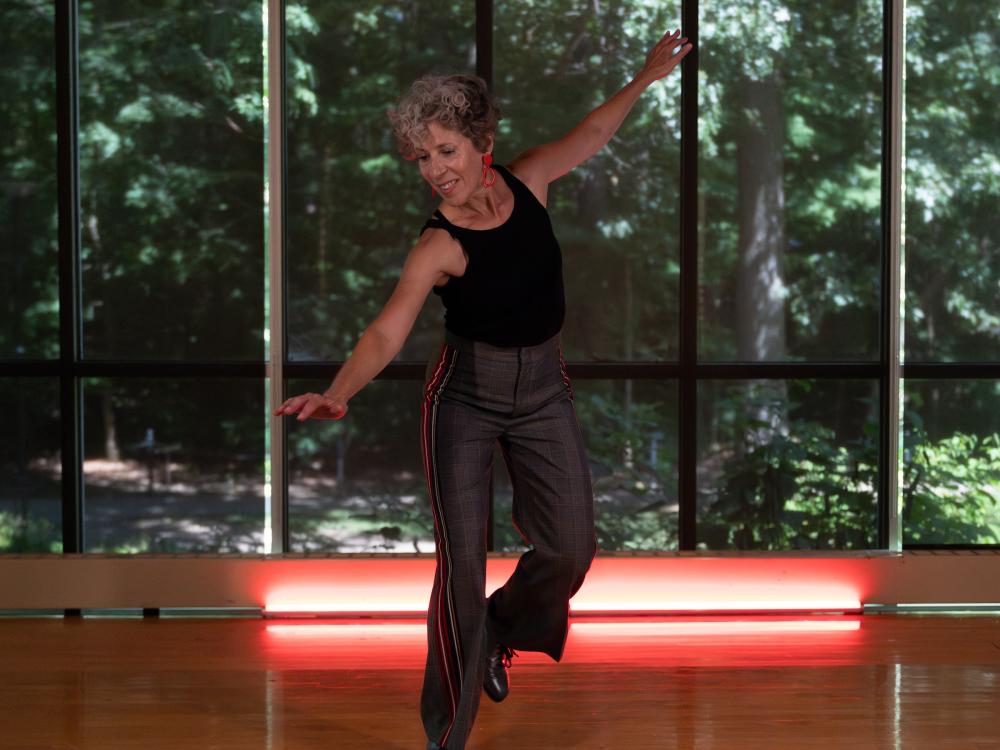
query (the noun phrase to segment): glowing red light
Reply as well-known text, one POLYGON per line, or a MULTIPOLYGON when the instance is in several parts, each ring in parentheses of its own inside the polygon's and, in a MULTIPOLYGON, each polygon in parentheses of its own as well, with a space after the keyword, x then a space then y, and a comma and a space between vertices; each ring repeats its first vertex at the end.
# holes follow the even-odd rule
MULTIPOLYGON (((818 612, 858 612, 862 609, 859 567, 851 558, 713 557, 596 557, 583 586, 570 603, 573 614, 739 613, 818 612)), ((286 560, 264 596, 267 615, 318 614, 425 614, 433 575, 433 558, 397 559, 366 558, 328 561, 320 577, 314 567, 297 569, 286 560)), ((487 565, 486 594, 503 585, 517 564, 514 558, 490 558, 487 565)))
POLYGON ((721 635, 765 635, 785 633, 822 633, 859 631, 861 622, 855 618, 843 618, 835 620, 786 620, 782 619, 746 621, 741 620, 705 621, 694 620, 689 622, 672 621, 668 622, 601 622, 597 623, 583 622, 572 622, 572 632, 579 637, 605 638, 610 635, 621 637, 651 637, 696 636, 714 637, 721 635))

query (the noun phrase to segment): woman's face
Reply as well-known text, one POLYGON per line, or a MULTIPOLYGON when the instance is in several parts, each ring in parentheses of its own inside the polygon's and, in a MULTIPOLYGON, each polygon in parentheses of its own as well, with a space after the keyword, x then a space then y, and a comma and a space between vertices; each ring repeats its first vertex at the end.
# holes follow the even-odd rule
MULTIPOLYGON (((436 122, 429 122, 427 126, 429 135, 415 154, 423 178, 432 185, 447 203, 458 205, 465 203, 472 194, 481 188, 483 152, 477 150, 470 139, 457 131, 449 129, 436 122)), ((492 137, 488 145, 492 148, 492 137)))

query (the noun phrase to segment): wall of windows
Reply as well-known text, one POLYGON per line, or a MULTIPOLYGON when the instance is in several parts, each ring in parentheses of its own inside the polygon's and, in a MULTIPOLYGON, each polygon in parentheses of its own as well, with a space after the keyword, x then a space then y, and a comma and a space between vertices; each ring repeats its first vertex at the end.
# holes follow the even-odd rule
POLYGON ((927 0, 907 3, 907 64, 905 248, 905 371, 904 436, 901 448, 904 540, 916 544, 997 544, 1000 539, 1000 425, 997 408, 1000 403, 1000 216, 996 210, 1000 183, 1000 7, 995 1, 980 7, 945 7, 927 0))
MULTIPOLYGON (((284 28, 267 28, 267 0, 214 3, 14 0, 0 8, 1 127, 8 135, 0 146, 0 406, 0 552, 260 552, 289 552, 432 552, 433 532, 420 457, 419 418, 424 366, 442 340, 442 305, 431 295, 402 351, 337 423, 272 419, 267 398, 267 190, 283 191, 282 235, 284 352, 274 352, 288 395, 324 389, 391 292, 421 226, 437 205, 414 165, 397 156, 385 110, 424 72, 477 72, 492 86, 502 112, 494 155, 502 165, 533 145, 558 138, 630 80, 662 33, 681 25, 697 46, 678 71, 646 90, 612 141, 600 153, 550 187, 548 208, 563 251, 568 311, 563 338, 593 475, 599 543, 603 550, 838 550, 888 547, 888 471, 897 472, 902 546, 1000 545, 1000 275, 1000 179, 1000 3, 946 9, 931 0, 907 2, 905 19, 880 2, 583 3, 567 0, 516 3, 283 1, 284 28), (891 217, 893 134, 904 149, 901 263, 891 266, 891 217), (892 373, 886 335, 898 312, 904 341, 899 425, 886 417, 892 373), (892 55, 903 55, 905 124, 890 117, 892 55), (267 72, 283 64, 286 82, 268 121, 267 72), (287 155, 283 175, 265 174, 267 149, 277 142, 287 155), (268 59, 266 40, 283 33, 284 60, 268 59), (283 509, 277 544, 267 537, 275 503, 283 509), (285 463, 287 483, 266 484, 275 460, 285 463), (274 430, 284 430, 285 450, 274 457, 269 448, 274 430), (898 307, 885 294, 891 280, 903 286, 898 307), (905 47, 893 46, 891 30, 903 23, 905 47), (887 434, 901 429, 898 457, 887 434)), ((510 520, 512 488, 498 450, 493 480, 491 549, 515 551, 526 547, 510 520)))

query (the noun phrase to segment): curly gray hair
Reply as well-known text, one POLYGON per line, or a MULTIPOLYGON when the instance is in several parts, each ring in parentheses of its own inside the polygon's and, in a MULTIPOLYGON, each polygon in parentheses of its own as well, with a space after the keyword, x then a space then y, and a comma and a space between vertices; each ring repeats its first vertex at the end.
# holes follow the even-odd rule
POLYGON ((445 127, 459 132, 471 140, 475 148, 485 152, 489 135, 494 134, 501 116, 493 95, 481 77, 465 74, 448 75, 428 74, 417 79, 400 99, 396 108, 387 111, 400 154, 407 160, 416 159, 416 152, 428 135, 427 122, 436 122, 445 127))

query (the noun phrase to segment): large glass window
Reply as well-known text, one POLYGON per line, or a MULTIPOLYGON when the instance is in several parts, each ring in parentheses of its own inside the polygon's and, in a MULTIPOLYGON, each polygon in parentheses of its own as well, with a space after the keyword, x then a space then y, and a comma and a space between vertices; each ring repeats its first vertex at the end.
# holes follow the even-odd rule
POLYGON ((0 378, 0 473, 0 552, 27 553, 57 553, 62 551, 61 514, 62 507, 59 400, 59 380, 52 378, 5 378, 0 378))
POLYGON ((710 361, 789 361, 874 360, 878 358, 882 108, 882 3, 877 0, 857 0, 849 8, 778 2, 700 3, 698 216, 699 224, 699 357, 710 361))
POLYGON ((84 544, 86 552, 185 552, 258 553, 264 551, 264 459, 265 453, 264 384, 256 379, 207 378, 87 378, 84 382, 84 544))
POLYGON ((805 380, 705 381, 699 385, 698 546, 704 549, 860 549, 876 547, 878 387, 874 381, 805 380))
POLYGON ((54 35, 54 4, 46 0, 10 0, 0 4, 0 113, 0 230, 0 359, 51 359, 59 356, 58 315, 57 211, 55 85, 52 43, 54 35))
POLYGON ((905 272, 905 349, 907 362, 997 362, 1000 358, 1000 179, 1000 1, 956 5, 944 13, 937 2, 918 0, 907 5, 905 272))
POLYGON ((221 0, 210 5, 172 0, 126 0, 80 3, 80 159, 84 356, 88 359, 173 360, 261 360, 263 356, 264 296, 263 192, 264 188, 262 27, 260 3, 249 0, 221 0))
POLYGON ((905 541, 920 544, 1000 544, 1000 382, 993 380, 907 380, 905 384, 906 407, 904 413, 903 470, 900 490, 903 501, 903 529, 905 541))
POLYGON ((943 14, 938 3, 919 0, 907 3, 906 49, 905 356, 908 376, 904 383, 905 400, 901 490, 904 543, 927 545, 1000 544, 1000 425, 996 417, 1000 399, 995 370, 1000 357, 1000 220, 996 209, 1000 196, 1000 2, 956 5, 943 14), (920 372, 925 362, 950 371, 947 381, 940 368, 925 377, 920 372))
MULTIPOLYGON (((474 4, 441 0, 426 3, 310 0, 290 7, 287 14, 288 197, 287 330, 290 361, 343 361, 388 299, 399 277, 405 258, 419 237, 419 230, 441 200, 432 197, 415 164, 398 156, 387 113, 411 82, 424 73, 435 71, 475 73, 474 4)), ((442 332, 441 304, 431 297, 397 360, 427 360, 442 332)))
MULTIPOLYGON (((290 536, 292 552, 431 552, 434 548, 434 528, 423 471, 420 432, 422 382, 379 380, 370 383, 350 401, 347 417, 334 421, 288 421, 290 536)), ((295 380, 288 382, 289 393, 323 392, 330 381, 295 380)))
MULTIPOLYGON (((564 135, 638 73, 651 46, 681 19, 681 3, 298 1, 285 3, 285 60, 264 58, 267 4, 259 0, 76 2, 9 1, 0 8, 0 128, 0 407, 0 552, 71 551, 261 552, 267 548, 267 503, 282 501, 285 487, 265 487, 269 438, 264 326, 269 302, 265 244, 265 84, 269 65, 285 66, 285 174, 268 176, 284 198, 282 321, 287 352, 273 352, 288 395, 323 390, 389 297, 421 227, 437 205, 415 165, 398 156, 386 113, 414 79, 426 73, 479 72, 493 85, 502 114, 494 153, 499 164, 564 135), (82 429, 82 550, 75 550, 75 519, 63 519, 62 451, 82 429), (74 290, 61 275, 59 249, 80 268, 80 352, 60 351, 74 290), (78 125, 78 150, 67 164, 56 142, 78 125), (79 413, 59 413, 62 406, 82 383, 79 413), (79 248, 58 233, 79 219, 79 248), (55 102, 78 91, 78 117, 55 102), (79 216, 69 200, 79 166, 79 216)), ((883 453, 894 425, 883 424, 891 353, 879 350, 894 307, 884 298, 889 185, 884 3, 859 0, 840 7, 734 0, 699 6, 698 48, 682 68, 642 93, 613 137, 596 155, 551 185, 545 201, 563 252, 568 313, 562 337, 594 484, 598 541, 602 550, 861 549, 879 546, 883 453), (698 111, 681 116, 682 79, 698 89, 683 101, 698 111)), ((945 8, 932 0, 906 3, 905 175, 902 278, 905 368, 900 475, 903 541, 911 545, 1000 545, 1000 426, 992 416, 1000 405, 1000 178, 1000 0, 945 8)), ((291 551, 430 553, 435 543, 420 447, 421 372, 439 350, 443 329, 441 300, 432 295, 389 371, 354 397, 344 421, 302 423, 285 418, 291 551)), ((513 489, 498 450, 493 474, 493 549, 524 549, 512 519, 513 489)))
MULTIPOLYGON (((414 79, 430 71, 475 73, 474 5, 440 0, 431 3, 309 2, 289 6, 287 14, 287 234, 287 316, 288 358, 294 362, 343 361, 391 295, 406 257, 440 199, 432 197, 414 162, 406 162, 397 152, 387 112, 414 79)), ((369 384, 351 400, 348 417, 334 423, 292 424, 289 429, 289 493, 291 549, 339 552, 431 552, 434 547, 433 525, 422 467, 419 424, 423 383, 385 380, 369 384)), ((426 362, 437 354, 444 327, 440 300, 430 296, 397 360, 426 362)), ((289 395, 326 390, 337 368, 332 365, 326 381, 291 380, 285 389, 289 395)))

